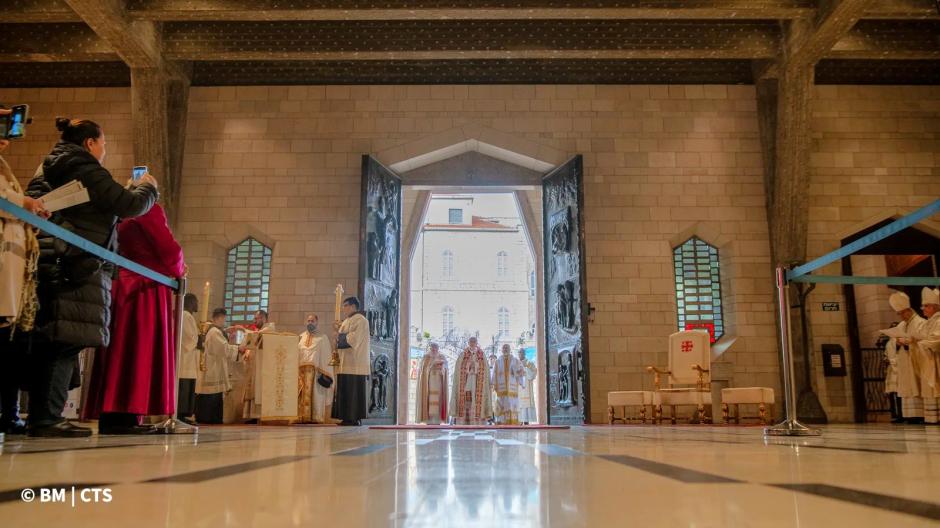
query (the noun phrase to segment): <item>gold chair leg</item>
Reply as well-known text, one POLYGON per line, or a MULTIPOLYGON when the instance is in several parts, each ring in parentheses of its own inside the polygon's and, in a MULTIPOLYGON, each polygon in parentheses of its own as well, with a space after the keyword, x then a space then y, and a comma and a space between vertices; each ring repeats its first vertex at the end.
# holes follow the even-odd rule
POLYGON ((723 423, 728 424, 730 423, 729 409, 729 405, 726 403, 722 403, 722 415, 723 423))
POLYGON ((704 426, 705 422, 705 408, 704 404, 700 404, 697 406, 698 412, 699 424, 704 426))
POLYGON ((640 409, 640 413, 641 423, 646 424, 646 406, 641 404, 640 409))
POLYGON ((759 405, 759 416, 762 423, 762 424, 767 425, 768 423, 765 404, 762 401, 759 405))
POLYGON ((612 426, 614 419, 614 410, 612 406, 608 406, 608 424, 612 426))

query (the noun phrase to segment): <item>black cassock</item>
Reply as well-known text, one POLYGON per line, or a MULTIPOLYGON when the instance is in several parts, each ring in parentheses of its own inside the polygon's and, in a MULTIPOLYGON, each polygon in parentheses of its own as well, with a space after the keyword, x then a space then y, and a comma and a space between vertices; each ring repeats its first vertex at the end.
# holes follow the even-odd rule
MULTIPOLYGON (((346 422, 355 422, 367 417, 367 387, 368 375, 338 374, 336 378, 337 384, 334 394, 331 417, 346 422)), ((347 341, 346 334, 341 333, 338 337, 338 349, 344 349, 352 348, 347 341)))

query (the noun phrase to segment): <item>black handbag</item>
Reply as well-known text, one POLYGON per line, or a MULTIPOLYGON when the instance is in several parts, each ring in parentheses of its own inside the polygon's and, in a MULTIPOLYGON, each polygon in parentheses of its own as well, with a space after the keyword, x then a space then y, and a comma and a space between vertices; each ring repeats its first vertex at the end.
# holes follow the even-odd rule
POLYGON ((333 379, 321 373, 317 377, 317 383, 325 388, 330 388, 333 383, 333 379))

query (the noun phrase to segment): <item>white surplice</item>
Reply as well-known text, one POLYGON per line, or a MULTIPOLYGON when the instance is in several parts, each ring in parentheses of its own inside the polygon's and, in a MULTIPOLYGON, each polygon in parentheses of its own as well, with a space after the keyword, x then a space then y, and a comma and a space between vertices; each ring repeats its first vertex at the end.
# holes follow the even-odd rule
POLYGON ((536 388, 535 380, 538 374, 537 368, 534 362, 526 360, 521 361, 525 370, 525 379, 522 387, 520 391, 520 407, 519 418, 522 423, 533 423, 537 422, 536 403, 536 388))
POLYGON ((519 423, 519 394, 522 382, 525 378, 525 368, 517 358, 509 354, 504 354, 497 358, 493 367, 493 374, 492 385, 496 394, 496 403, 495 414, 497 423, 503 425, 515 425, 519 423))
POLYGON ((300 379, 298 403, 298 414, 302 423, 328 423, 336 384, 333 366, 329 365, 332 353, 332 346, 329 337, 319 332, 313 333, 306 331, 301 335, 298 345, 300 370, 300 379), (320 374, 334 381, 328 389, 316 381, 320 374))
POLYGON ((196 347, 198 343, 199 330, 195 318, 191 312, 183 311, 183 325, 180 364, 178 370, 180 379, 196 379, 198 366, 198 351, 196 347))
POLYGON ((205 366, 197 371, 196 394, 213 394, 229 392, 232 388, 232 383, 230 379, 230 369, 238 358, 238 346, 229 344, 222 330, 213 325, 208 331, 205 340, 205 349, 202 353, 205 358, 200 362, 205 366))

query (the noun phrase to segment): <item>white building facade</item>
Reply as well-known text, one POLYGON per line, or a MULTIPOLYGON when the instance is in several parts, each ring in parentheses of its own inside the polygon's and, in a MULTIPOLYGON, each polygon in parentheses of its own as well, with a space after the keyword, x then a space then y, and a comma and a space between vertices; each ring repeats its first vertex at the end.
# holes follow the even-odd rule
POLYGON ((535 305, 534 265, 513 197, 509 195, 435 195, 430 202, 427 216, 418 241, 412 267, 410 329, 413 346, 421 346, 414 337, 430 335, 431 339, 446 340, 446 336, 478 335, 481 346, 487 348, 493 344, 510 343, 516 350, 521 338, 526 346, 534 344, 535 305), (489 212, 506 216, 483 216, 489 212))

